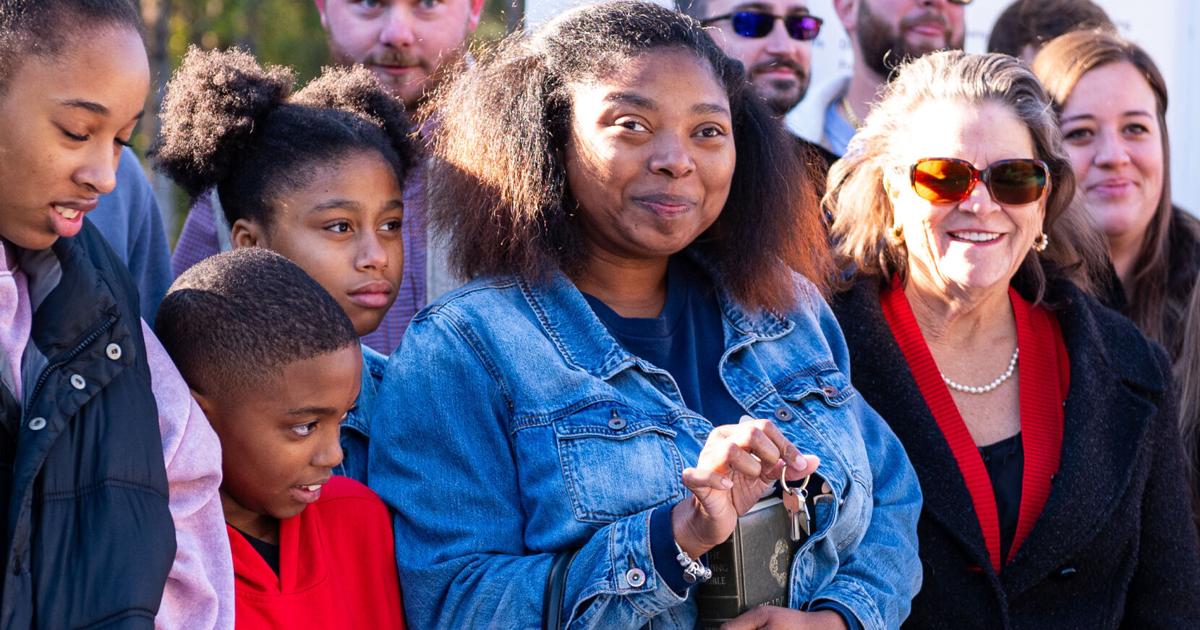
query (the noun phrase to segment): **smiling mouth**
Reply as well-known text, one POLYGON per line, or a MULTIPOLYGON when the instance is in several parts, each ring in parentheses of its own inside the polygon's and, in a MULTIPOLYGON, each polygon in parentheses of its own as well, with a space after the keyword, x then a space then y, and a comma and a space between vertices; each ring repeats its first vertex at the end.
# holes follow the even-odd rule
POLYGON ((921 25, 915 26, 910 29, 911 31, 927 36, 934 37, 943 36, 945 32, 943 28, 939 25, 933 24, 923 24, 921 25))
POLYGON ((998 233, 970 231, 963 231, 959 232, 948 232, 949 236, 956 240, 974 243, 988 243, 999 239, 1003 235, 998 233))
POLYGON ((1088 187, 1088 191, 1098 191, 1104 193, 1123 192, 1133 188, 1133 181, 1124 179, 1116 179, 1112 180, 1106 180, 1088 187))
POLYGON ((396 65, 390 65, 374 64, 374 68, 389 75, 403 75, 418 70, 419 66, 412 65, 408 66, 396 65))
POLYGON ((684 214, 695 208, 698 202, 694 199, 683 196, 668 194, 652 194, 633 198, 635 202, 659 216, 666 217, 671 217, 684 214))

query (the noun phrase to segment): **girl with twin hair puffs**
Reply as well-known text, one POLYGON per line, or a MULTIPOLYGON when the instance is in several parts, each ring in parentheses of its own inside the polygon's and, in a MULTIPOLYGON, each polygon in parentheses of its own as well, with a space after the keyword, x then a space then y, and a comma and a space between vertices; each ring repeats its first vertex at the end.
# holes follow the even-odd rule
MULTIPOLYGON (((327 290, 346 312, 360 337, 375 330, 396 298, 403 272, 402 183, 415 155, 408 119, 401 103, 389 95, 366 69, 330 68, 293 95, 294 76, 289 68, 263 67, 247 52, 190 50, 168 85, 163 107, 161 132, 152 152, 155 166, 194 196, 213 189, 231 227, 233 248, 258 246, 274 250, 297 264, 327 290)), ((369 433, 369 412, 387 360, 365 345, 361 396, 343 426, 341 443, 346 456, 339 473, 366 484, 366 450, 369 433)))

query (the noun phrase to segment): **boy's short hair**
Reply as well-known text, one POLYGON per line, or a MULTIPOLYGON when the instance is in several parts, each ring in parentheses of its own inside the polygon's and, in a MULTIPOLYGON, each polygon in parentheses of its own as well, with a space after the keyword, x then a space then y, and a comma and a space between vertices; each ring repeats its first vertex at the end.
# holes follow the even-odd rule
POLYGON ((987 48, 988 52, 999 52, 1020 58, 1025 47, 1032 46, 1035 50, 1056 37, 1073 31, 1099 29, 1115 31, 1115 27, 1105 10, 1090 0, 1016 0, 1000 14, 990 35, 987 48))
POLYGON ((294 362, 329 353, 360 343, 350 320, 333 298, 299 267, 281 255, 262 248, 243 248, 215 255, 191 267, 174 282, 160 306, 156 318, 156 334, 191 388, 202 394, 251 387, 281 373, 283 367, 294 362))

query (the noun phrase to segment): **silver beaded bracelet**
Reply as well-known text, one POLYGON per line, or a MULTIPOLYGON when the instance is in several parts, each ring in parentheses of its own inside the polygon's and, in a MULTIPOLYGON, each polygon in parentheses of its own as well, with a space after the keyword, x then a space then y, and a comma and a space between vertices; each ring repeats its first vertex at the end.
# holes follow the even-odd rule
POLYGON ((683 569, 684 578, 689 584, 693 584, 709 580, 713 574, 711 569, 705 566, 696 560, 692 559, 676 542, 676 548, 678 552, 676 559, 679 564, 683 569))

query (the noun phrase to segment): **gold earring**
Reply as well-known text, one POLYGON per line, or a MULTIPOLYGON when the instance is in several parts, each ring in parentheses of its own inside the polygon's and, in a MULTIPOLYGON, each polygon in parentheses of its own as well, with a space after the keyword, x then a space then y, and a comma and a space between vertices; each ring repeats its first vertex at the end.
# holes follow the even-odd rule
POLYGON ((893 225, 888 232, 892 239, 898 242, 903 242, 903 227, 900 225, 893 225))
POLYGON ((1050 242, 1049 236, 1043 231, 1039 236, 1034 239, 1033 248, 1035 251, 1040 253, 1046 250, 1050 242))

